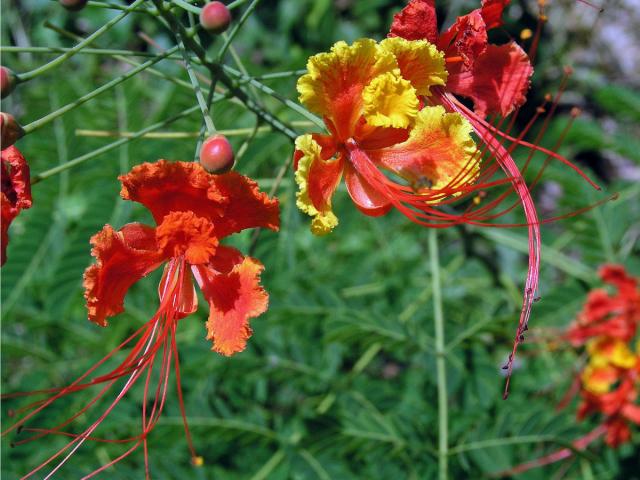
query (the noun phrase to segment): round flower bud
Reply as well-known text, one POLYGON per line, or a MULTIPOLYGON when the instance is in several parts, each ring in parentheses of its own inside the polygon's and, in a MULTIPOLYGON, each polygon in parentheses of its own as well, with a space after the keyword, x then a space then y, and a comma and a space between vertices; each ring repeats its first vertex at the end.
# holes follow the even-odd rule
POLYGON ((86 5, 88 1, 89 0, 59 0, 59 3, 66 9, 70 11, 78 11, 83 9, 86 5))
POLYGON ((4 112, 0 112, 0 148, 3 150, 11 146, 20 138, 24 135, 24 131, 12 115, 4 112))
POLYGON ((223 173, 228 171, 232 168, 234 161, 234 155, 232 147, 225 135, 215 134, 205 140, 201 146, 200 155, 200 163, 209 173, 223 173))
POLYGON ((200 23, 204 29, 213 34, 219 34, 225 31, 229 26, 231 22, 231 14, 227 7, 221 2, 217 1, 213 1, 206 4, 202 9, 200 15, 200 23))
POLYGON ((0 65, 0 97, 3 98, 7 97, 14 89, 16 85, 16 78, 14 72, 8 68, 0 65))

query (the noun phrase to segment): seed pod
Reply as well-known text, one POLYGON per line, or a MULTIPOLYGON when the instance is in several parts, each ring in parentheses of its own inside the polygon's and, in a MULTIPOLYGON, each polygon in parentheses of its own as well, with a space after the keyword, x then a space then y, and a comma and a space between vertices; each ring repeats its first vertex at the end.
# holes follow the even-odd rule
POLYGON ((200 152, 200 163, 209 173, 223 173, 228 171, 232 168, 234 161, 234 153, 232 147, 225 135, 216 134, 204 140, 200 152))
POLYGON ((231 22, 231 14, 228 8, 221 2, 217 1, 207 3, 202 9, 200 15, 200 23, 204 29, 213 34, 219 34, 227 30, 231 22))
POLYGON ((78 11, 83 9, 86 5, 88 1, 89 0, 59 0, 59 3, 66 9, 70 11, 78 11))
POLYGON ((15 74, 12 70, 4 66, 0 66, 0 97, 5 98, 14 90, 17 83, 15 74))
POLYGON ((12 115, 4 112, 0 112, 0 148, 3 150, 11 146, 24 135, 24 131, 12 115))

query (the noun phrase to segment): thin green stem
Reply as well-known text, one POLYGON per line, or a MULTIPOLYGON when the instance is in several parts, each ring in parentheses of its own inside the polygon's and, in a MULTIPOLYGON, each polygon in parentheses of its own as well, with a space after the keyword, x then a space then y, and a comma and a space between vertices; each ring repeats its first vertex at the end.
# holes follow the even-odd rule
POLYGON ((293 76, 299 76, 303 75, 307 73, 307 69, 300 69, 296 70, 286 71, 280 72, 276 72, 262 75, 254 76, 253 79, 256 80, 267 80, 272 79, 285 78, 293 76))
POLYGON ((436 368, 438 404, 438 448, 439 480, 446 480, 448 476, 448 409, 445 355, 445 339, 442 300, 437 230, 433 228, 429 230, 428 247, 430 259, 433 289, 433 301, 434 309, 436 368))
POLYGON ((199 15, 202 9, 183 0, 172 0, 172 3, 178 6, 186 11, 199 15))
MULTIPOLYGON (((184 65, 186 69, 200 109, 202 113, 203 119, 206 126, 206 134, 209 135, 214 134, 216 130, 214 123, 209 112, 208 103, 205 99, 201 89, 200 85, 190 62, 183 42, 178 33, 176 37, 178 41, 178 45, 183 56, 184 61, 184 65)), ((213 92, 213 89, 209 90, 213 92)))
POLYGON ((30 133, 42 127, 60 116, 90 100, 121 83, 131 77, 151 66, 163 59, 166 55, 170 55, 179 49, 177 46, 167 51, 166 53, 148 61, 120 76, 116 78, 104 85, 51 113, 29 124, 24 127, 25 134, 30 133))
POLYGON ((226 65, 222 65, 222 69, 226 72, 246 83, 254 86, 259 90, 274 98, 288 107, 314 123, 317 126, 321 128, 325 128, 323 121, 318 117, 310 112, 300 105, 288 99, 266 85, 226 65))
MULTIPOLYGON (((113 49, 84 48, 76 54, 104 55, 111 56, 141 57, 156 58, 158 54, 147 52, 140 52, 128 50, 113 49)), ((8 46, 0 46, 0 53, 40 53, 51 54, 64 53, 70 51, 72 48, 56 47, 30 47, 8 46)), ((182 57, 178 55, 174 55, 166 58, 177 59, 182 59, 182 57)), ((198 61, 197 57, 192 57, 197 61, 198 61)))
POLYGON ((131 12, 146 13, 155 16, 159 15, 156 9, 136 8, 132 8, 129 6, 111 2, 89 1, 86 5, 93 7, 105 9, 122 10, 126 10, 131 12))
POLYGON ((230 10, 232 10, 236 8, 241 6, 251 0, 235 0, 235 1, 231 3, 226 7, 230 10))
POLYGON ((177 120, 197 111, 199 107, 195 106, 189 108, 170 118, 152 125, 141 130, 132 136, 118 140, 93 151, 78 157, 63 164, 40 173, 32 177, 31 185, 79 165, 104 153, 108 152, 118 147, 141 137, 146 133, 166 126, 177 120))
POLYGON ((68 51, 47 63, 33 70, 17 75, 17 79, 21 82, 30 80, 56 67, 70 58, 85 47, 91 44, 96 39, 108 31, 114 26, 128 15, 131 11, 133 9, 144 2, 144 0, 135 0, 132 4, 121 13, 105 24, 88 37, 86 38, 68 51))
POLYGON ((220 62, 222 61, 227 50, 237 34, 249 17, 253 12, 257 6, 260 0, 253 0, 251 4, 246 9, 241 17, 238 21, 234 26, 229 35, 224 38, 224 42, 217 55, 217 61, 220 62))

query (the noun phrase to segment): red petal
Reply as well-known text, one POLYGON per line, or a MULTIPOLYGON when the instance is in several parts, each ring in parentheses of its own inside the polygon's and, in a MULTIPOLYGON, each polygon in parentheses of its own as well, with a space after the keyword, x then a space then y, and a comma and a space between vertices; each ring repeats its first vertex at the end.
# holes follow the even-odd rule
POLYGON ((0 261, 0 265, 4 265, 6 258, 6 249, 8 245, 8 232, 9 226, 22 209, 29 209, 32 205, 32 200, 30 184, 30 169, 25 159, 16 147, 12 146, 2 150, 1 155, 0 167, 1 171, 1 205, 0 250, 1 256, 0 261))
POLYGON ((20 210, 13 206, 4 193, 0 193, 1 222, 0 225, 0 250, 1 256, 0 265, 4 265, 6 261, 6 251, 9 239, 8 234, 9 226, 20 211, 20 210))
POLYGON ((268 304, 268 296, 259 283, 263 265, 258 261, 249 257, 243 257, 237 250, 220 246, 216 256, 208 266, 197 265, 191 268, 210 306, 210 314, 207 323, 207 338, 213 341, 213 350, 223 355, 228 356, 243 351, 246 346, 246 342, 252 333, 248 320, 258 316, 266 311, 268 304))
POLYGON ((448 88, 454 93, 471 98, 474 102, 475 111, 481 118, 491 113, 497 113, 503 116, 507 116, 516 108, 523 104, 526 99, 526 93, 530 85, 530 78, 533 73, 533 68, 526 53, 514 42, 502 46, 488 45, 484 53, 477 58, 471 70, 464 70, 449 75, 448 88))
POLYGON ((122 184, 121 196, 125 199, 136 201, 146 206, 152 213, 156 221, 159 225, 166 214, 177 211, 192 212, 197 216, 208 219, 214 224, 216 236, 220 238, 246 228, 263 227, 275 230, 279 229, 279 210, 277 200, 268 198, 265 194, 260 192, 256 183, 249 179, 234 172, 218 175, 208 173, 196 162, 170 162, 160 160, 154 163, 147 163, 134 167, 129 174, 119 177, 122 184))
POLYGON ((307 181, 307 185, 309 197, 317 210, 323 211, 331 207, 331 199, 340 181, 344 167, 343 155, 341 153, 337 159, 325 160, 319 159, 311 163, 307 181))
MULTIPOLYGON (((485 22, 479 9, 477 9, 468 14, 457 18, 456 22, 444 33, 440 37, 437 44, 438 48, 445 52, 445 57, 462 57, 465 68, 470 68, 476 60, 487 48, 488 42, 485 22)), ((453 72, 449 67, 449 75, 451 76, 453 72)))
MULTIPOLYGON (((373 187, 352 165, 346 162, 345 175, 345 181, 347 188, 349 194, 358 209, 363 213, 370 216, 381 216, 389 212, 392 207, 392 205, 386 196, 373 187)), ((353 156, 364 155, 363 151, 357 150, 349 153, 353 161, 353 156)))
POLYGON ((510 0, 483 0, 482 2, 481 13, 486 25, 487 30, 489 30, 500 26, 503 24, 502 19, 503 10, 510 2, 510 0))
POLYGON ((408 40, 415 40, 426 39, 432 43, 436 43, 438 34, 437 29, 437 20, 435 6, 435 0, 411 0, 404 9, 394 16, 389 36, 393 37, 395 36, 404 38, 408 40))
POLYGON ((90 240, 93 246, 92 255, 97 259, 97 263, 87 268, 84 274, 84 284, 89 320, 103 326, 107 325, 106 319, 123 311, 123 300, 129 288, 137 281, 158 267, 163 260, 156 246, 155 229, 138 223, 133 223, 124 226, 120 231, 115 231, 111 226, 107 225, 90 240))

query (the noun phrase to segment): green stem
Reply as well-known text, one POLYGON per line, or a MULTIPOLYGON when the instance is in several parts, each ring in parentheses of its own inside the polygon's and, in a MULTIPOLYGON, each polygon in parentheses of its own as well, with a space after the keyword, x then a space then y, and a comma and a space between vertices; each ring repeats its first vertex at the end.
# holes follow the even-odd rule
POLYGON ((446 480, 448 476, 448 408, 445 356, 446 355, 443 313, 437 233, 437 228, 429 229, 428 244, 432 276, 435 332, 435 342, 438 407, 438 446, 439 480, 446 480))
MULTIPOLYGON (((184 61, 184 65, 186 69, 193 89, 199 106, 200 107, 206 128, 206 135, 208 136, 214 134, 216 130, 213 121, 209 112, 208 104, 203 95, 200 85, 189 60, 188 55, 183 42, 178 33, 176 37, 178 41, 178 45, 183 56, 184 61)), ((211 93, 214 89, 210 89, 211 93)))
POLYGON ((167 51, 166 53, 146 62, 124 74, 116 78, 104 85, 53 112, 29 124, 24 127, 25 134, 30 133, 42 127, 62 115, 99 95, 158 62, 167 56, 172 54, 179 49, 177 46, 167 51))
MULTIPOLYGON (((140 52, 128 50, 110 49, 86 48, 76 53, 79 54, 104 55, 112 56, 141 57, 156 58, 158 54, 147 52, 140 52)), ((69 52, 72 48, 56 47, 29 47, 7 46, 0 46, 0 53, 42 53, 53 54, 69 52)), ((176 59, 183 59, 178 54, 167 58, 176 59)), ((194 60, 199 61, 196 56, 194 60)))
POLYGON ((137 132, 130 137, 118 140, 63 164, 40 173, 32 177, 31 184, 35 184, 45 179, 55 175, 85 162, 100 155, 141 137, 148 132, 164 127, 175 121, 188 115, 198 110, 197 106, 189 108, 170 118, 147 127, 137 132))
POLYGON ((300 105, 284 97, 274 90, 251 77, 247 76, 227 65, 222 65, 222 69, 226 72, 241 80, 242 81, 254 86, 259 90, 274 98, 288 107, 314 123, 317 126, 324 129, 326 127, 321 119, 313 114, 300 105))
POLYGON ((235 25, 229 35, 224 37, 224 42, 217 55, 217 61, 220 62, 222 61, 227 50, 237 34, 246 21, 253 12, 257 6, 260 0, 253 0, 252 2, 235 25))
POLYGON ((136 8, 132 8, 129 6, 111 2, 89 1, 87 4, 88 6, 106 9, 121 10, 126 10, 131 12, 146 13, 155 16, 159 15, 156 9, 136 8))
POLYGON ((202 9, 183 0, 172 0, 172 3, 189 12, 199 15, 202 9))
POLYGON ((136 0, 120 14, 115 17, 97 30, 91 35, 63 54, 47 63, 33 70, 17 75, 18 82, 21 82, 30 80, 56 67, 74 55, 110 29, 127 16, 131 11, 133 9, 145 1, 143 0, 136 0))

